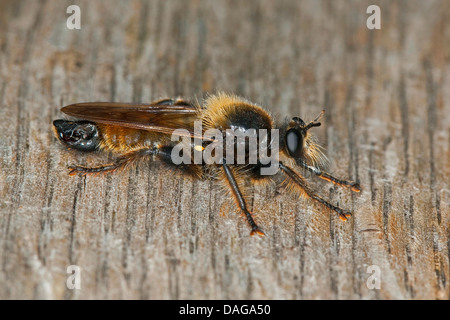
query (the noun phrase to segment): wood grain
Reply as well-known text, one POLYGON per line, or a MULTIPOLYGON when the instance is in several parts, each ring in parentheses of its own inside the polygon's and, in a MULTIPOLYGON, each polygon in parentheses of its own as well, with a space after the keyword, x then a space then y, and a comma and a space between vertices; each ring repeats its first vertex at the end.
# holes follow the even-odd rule
POLYGON ((450 3, 446 1, 236 1, 29 1, 0 1, 0 284, 0 299, 450 299, 450 184, 450 3), (60 107, 74 102, 97 101, 148 102, 158 98, 181 96, 202 99, 207 93, 220 90, 236 93, 262 105, 279 117, 300 116, 309 120, 326 108, 322 127, 314 129, 332 161, 331 170, 336 176, 360 180, 364 192, 357 195, 310 177, 311 185, 331 202, 354 211, 353 219, 344 224, 331 212, 310 201, 289 196, 274 186, 253 188, 250 206, 267 235, 263 238, 249 237, 249 229, 228 196, 210 182, 195 181, 163 169, 158 163, 144 164, 128 172, 100 177, 68 177, 67 166, 73 164, 94 164, 106 162, 109 156, 85 155, 65 150, 52 136, 51 121, 61 117, 60 107), (367 30, 366 10, 369 4, 378 4, 382 12, 382 30, 367 30), (81 6, 81 30, 66 29, 66 9, 71 3, 81 6), (81 289, 69 290, 66 285, 68 265, 81 266, 81 289), (381 289, 368 289, 369 265, 380 267, 381 289))

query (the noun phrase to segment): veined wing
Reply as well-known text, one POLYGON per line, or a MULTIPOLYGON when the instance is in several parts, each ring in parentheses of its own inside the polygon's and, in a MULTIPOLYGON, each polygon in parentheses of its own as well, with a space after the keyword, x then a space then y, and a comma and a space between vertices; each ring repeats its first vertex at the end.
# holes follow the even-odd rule
POLYGON ((177 129, 185 129, 190 134, 176 133, 180 136, 188 136, 201 139, 203 137, 194 135, 194 122, 198 117, 201 111, 190 103, 180 100, 165 99, 149 104, 116 103, 112 102, 96 102, 78 103, 66 106, 61 109, 62 112, 74 117, 99 123, 108 124, 137 129, 157 132, 167 134, 171 134, 177 129))

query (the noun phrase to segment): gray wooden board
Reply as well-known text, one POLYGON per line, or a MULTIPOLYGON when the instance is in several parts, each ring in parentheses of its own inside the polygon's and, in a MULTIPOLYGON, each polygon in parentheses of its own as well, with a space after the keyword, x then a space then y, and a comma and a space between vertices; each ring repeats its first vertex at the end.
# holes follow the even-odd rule
POLYGON ((445 299, 449 299, 450 115, 450 1, 201 1, 0 1, 0 299, 445 299), (87 155, 64 149, 53 136, 51 122, 61 116, 60 107, 76 102, 97 101, 148 102, 159 98, 180 96, 199 99, 218 91, 234 92, 260 104, 279 117, 298 116, 312 120, 323 108, 327 111, 320 128, 313 128, 332 162, 330 170, 335 176, 360 180, 363 191, 357 195, 307 175, 312 186, 325 198, 355 213, 345 224, 334 213, 307 199, 292 197, 273 185, 252 188, 250 206, 267 237, 249 237, 249 228, 228 195, 211 182, 194 181, 155 163, 144 163, 134 169, 113 175, 69 177, 67 167, 73 164, 94 165, 112 160, 109 155, 93 154, 87 155), (381 30, 368 30, 366 8, 372 3, 381 7, 381 30), (81 9, 81 30, 68 30, 66 7, 76 3, 81 9), (66 285, 68 265, 81 267, 81 289, 69 289, 66 285), (379 270, 379 289, 370 287, 375 272, 379 270))

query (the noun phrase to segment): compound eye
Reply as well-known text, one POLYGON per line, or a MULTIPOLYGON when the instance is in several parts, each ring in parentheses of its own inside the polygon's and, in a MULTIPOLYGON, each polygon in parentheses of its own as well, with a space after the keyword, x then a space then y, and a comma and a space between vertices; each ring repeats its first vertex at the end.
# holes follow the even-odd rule
POLYGON ((302 149, 303 143, 301 134, 298 130, 294 129, 292 129, 287 132, 286 137, 286 144, 288 151, 291 156, 296 158, 301 156, 302 149))

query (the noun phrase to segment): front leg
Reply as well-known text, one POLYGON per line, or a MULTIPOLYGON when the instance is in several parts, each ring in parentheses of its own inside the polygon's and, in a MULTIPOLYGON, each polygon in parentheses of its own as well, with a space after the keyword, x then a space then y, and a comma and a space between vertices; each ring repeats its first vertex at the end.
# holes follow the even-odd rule
POLYGON ((280 161, 279 166, 280 168, 286 175, 289 179, 288 181, 293 183, 293 187, 298 188, 301 193, 317 201, 326 207, 334 211, 338 214, 340 219, 347 222, 347 218, 351 217, 351 213, 348 211, 342 209, 331 204, 319 196, 313 191, 309 187, 304 179, 293 170, 285 165, 280 161))
POLYGON ((349 187, 352 191, 356 192, 360 192, 361 188, 359 184, 355 182, 351 181, 343 180, 336 178, 332 176, 326 172, 324 172, 317 168, 312 166, 307 165, 307 164, 302 161, 297 164, 318 176, 320 178, 327 181, 340 186, 349 187))

